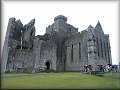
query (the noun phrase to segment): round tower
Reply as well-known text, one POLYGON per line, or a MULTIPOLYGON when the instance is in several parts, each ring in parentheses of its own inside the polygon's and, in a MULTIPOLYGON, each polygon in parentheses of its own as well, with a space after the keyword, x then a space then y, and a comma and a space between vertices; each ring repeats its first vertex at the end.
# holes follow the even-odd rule
POLYGON ((66 17, 62 15, 59 15, 55 17, 54 20, 54 21, 61 20, 67 21, 67 17, 66 17))

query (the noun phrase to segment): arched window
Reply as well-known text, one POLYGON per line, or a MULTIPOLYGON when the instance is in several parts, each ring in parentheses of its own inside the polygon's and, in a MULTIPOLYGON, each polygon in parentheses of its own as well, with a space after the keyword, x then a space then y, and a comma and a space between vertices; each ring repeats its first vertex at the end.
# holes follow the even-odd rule
POLYGON ((72 44, 71 51, 71 60, 73 63, 73 46, 72 44))
POLYGON ((19 45, 15 47, 17 48, 15 49, 20 49, 22 47, 19 45))
POLYGON ((107 58, 106 51, 106 46, 104 42, 104 48, 105 54, 105 58, 107 58))
POLYGON ((100 38, 101 50, 101 54, 103 58, 103 49, 102 40, 100 38))
POLYGON ((30 36, 32 36, 33 32, 32 30, 30 36))
POLYGON ((97 40, 99 40, 97 36, 96 45, 97 43, 97 48, 98 56, 100 56, 99 47, 99 41, 97 40))
POLYGON ((81 43, 79 43, 79 61, 81 58, 81 43))

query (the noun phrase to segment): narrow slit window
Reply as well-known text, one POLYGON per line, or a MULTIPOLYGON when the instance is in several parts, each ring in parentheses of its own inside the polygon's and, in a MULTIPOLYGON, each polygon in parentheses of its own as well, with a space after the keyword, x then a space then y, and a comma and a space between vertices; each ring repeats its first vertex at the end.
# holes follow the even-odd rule
POLYGON ((101 54, 103 58, 103 51, 102 40, 100 38, 101 48, 101 54))
POLYGON ((79 43, 79 59, 81 59, 81 43, 79 43))
POLYGON ((71 53, 71 60, 73 63, 73 46, 72 44, 71 53))

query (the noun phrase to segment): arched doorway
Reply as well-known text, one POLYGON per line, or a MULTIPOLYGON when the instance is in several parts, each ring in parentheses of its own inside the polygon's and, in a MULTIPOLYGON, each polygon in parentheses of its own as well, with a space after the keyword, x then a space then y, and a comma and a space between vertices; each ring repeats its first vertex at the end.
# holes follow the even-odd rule
POLYGON ((51 68, 51 63, 48 59, 48 61, 46 61, 45 66, 47 71, 49 71, 51 68))
POLYGON ((46 69, 49 70, 50 70, 50 63, 48 62, 46 62, 46 69))

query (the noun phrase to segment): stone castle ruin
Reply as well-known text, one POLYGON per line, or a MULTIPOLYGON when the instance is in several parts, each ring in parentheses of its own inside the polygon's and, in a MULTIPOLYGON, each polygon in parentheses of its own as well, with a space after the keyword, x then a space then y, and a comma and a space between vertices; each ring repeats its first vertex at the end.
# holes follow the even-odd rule
POLYGON ((92 27, 90 24, 87 29, 80 32, 78 32, 78 28, 76 28, 73 26, 67 23, 67 17, 66 17, 62 15, 58 15, 58 16, 54 18, 54 23, 46 28, 46 33, 43 35, 39 35, 35 36, 35 28, 34 23, 35 25, 35 19, 32 20, 27 24, 23 26, 22 22, 19 20, 14 19, 16 18, 10 18, 8 24, 5 40, 3 48, 2 57, 2 72, 8 71, 13 72, 38 72, 47 70, 60 71, 81 71, 83 70, 85 65, 90 65, 94 66, 102 64, 110 64, 112 63, 111 58, 111 54, 109 36, 108 34, 104 34, 103 30, 99 21, 95 27, 92 27))

